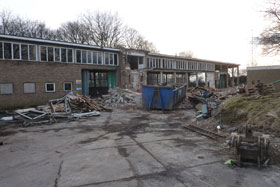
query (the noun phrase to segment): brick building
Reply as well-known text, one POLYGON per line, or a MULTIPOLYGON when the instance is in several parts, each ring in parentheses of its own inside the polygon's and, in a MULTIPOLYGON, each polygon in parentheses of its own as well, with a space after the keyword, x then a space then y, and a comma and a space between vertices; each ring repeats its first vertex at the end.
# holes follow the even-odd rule
MULTIPOLYGON (((280 80, 280 65, 276 65, 274 66, 263 66, 251 67, 247 67, 247 84, 249 88, 252 87, 253 87, 253 81, 256 85, 259 79, 262 83, 267 84, 275 81, 280 80)), ((275 85, 275 89, 278 91, 280 91, 280 83, 276 84, 275 85)))
POLYGON ((64 42, 22 37, 4 35, 0 35, 0 108, 20 107, 32 105, 45 104, 49 99, 60 98, 70 91, 74 91, 78 93, 95 97, 107 93, 109 89, 116 86, 138 90, 144 84, 190 84, 191 77, 194 77, 197 86, 200 74, 203 74, 206 86, 213 87, 228 87, 238 83, 233 82, 234 79, 229 77, 229 67, 234 73, 234 67, 237 71, 237 77, 239 76, 238 69, 238 64, 219 62, 192 58, 188 58, 159 54, 154 54, 147 51, 139 50, 108 48, 103 48, 96 46, 64 42))

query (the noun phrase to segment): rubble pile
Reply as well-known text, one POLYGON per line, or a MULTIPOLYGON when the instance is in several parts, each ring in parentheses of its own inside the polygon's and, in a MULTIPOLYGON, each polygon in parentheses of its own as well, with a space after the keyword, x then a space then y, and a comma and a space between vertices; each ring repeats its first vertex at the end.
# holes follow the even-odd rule
POLYGON ((92 99, 89 97, 76 94, 71 92, 61 98, 50 100, 49 101, 48 105, 39 106, 35 108, 32 108, 16 110, 14 113, 18 115, 17 119, 22 120, 24 127, 28 126, 32 124, 53 123, 57 122, 57 120, 64 119, 72 120, 75 119, 79 119, 84 117, 99 116, 101 111, 113 111, 110 108, 103 106, 100 100, 96 99, 92 99))
POLYGON ((109 90, 109 94, 105 95, 102 95, 102 104, 105 105, 114 107, 128 105, 135 106, 141 99, 141 93, 135 92, 127 89, 123 89, 119 88, 115 87, 117 88, 111 89, 109 90))
POLYGON ((53 111, 58 111, 54 108, 59 108, 64 111, 67 112, 67 110, 74 112, 89 112, 94 110, 97 111, 111 111, 111 109, 106 107, 102 105, 100 101, 96 99, 91 99, 90 97, 74 94, 71 91, 70 93, 63 97, 63 98, 56 100, 50 100, 50 104, 53 108, 53 111), (52 103, 52 102, 56 102, 57 100, 57 102, 61 101, 64 103, 57 104, 57 106, 52 103))

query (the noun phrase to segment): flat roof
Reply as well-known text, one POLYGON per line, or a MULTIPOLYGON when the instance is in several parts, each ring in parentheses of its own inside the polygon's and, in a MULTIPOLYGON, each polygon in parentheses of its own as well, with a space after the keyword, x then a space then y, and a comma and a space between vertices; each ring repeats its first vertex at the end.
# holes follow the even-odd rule
POLYGON ((256 70, 269 70, 276 69, 280 69, 280 65, 275 65, 271 66, 261 66, 251 67, 247 67, 247 71, 256 70))
POLYGON ((15 36, 7 35, 0 35, 0 39, 9 39, 25 41, 36 42, 44 43, 49 44, 53 44, 69 46, 76 47, 80 47, 94 49, 100 49, 114 51, 120 51, 120 49, 114 48, 107 48, 109 47, 101 48, 100 46, 84 44, 73 43, 69 42, 59 41, 43 39, 34 38, 24 37, 15 36))
POLYGON ((153 56, 164 57, 169 58, 173 58, 192 61, 206 62, 222 65, 228 65, 233 66, 235 67, 240 65, 241 64, 231 63, 218 61, 203 59, 195 58, 191 58, 180 56, 170 55, 155 53, 150 53, 147 55, 153 56))

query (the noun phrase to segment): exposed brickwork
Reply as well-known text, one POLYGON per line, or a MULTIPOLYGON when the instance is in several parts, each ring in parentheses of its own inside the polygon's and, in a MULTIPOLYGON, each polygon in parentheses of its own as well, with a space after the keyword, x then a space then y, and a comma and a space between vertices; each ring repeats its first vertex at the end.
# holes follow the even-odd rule
MULTIPOLYGON (((48 100, 64 96, 67 92, 64 91, 63 84, 65 82, 72 82, 73 90, 76 90, 77 87, 82 87, 82 85, 76 85, 76 80, 82 80, 82 70, 117 70, 116 84, 120 86, 120 75, 119 68, 115 67, 103 66, 99 66, 79 64, 56 63, 54 62, 34 62, 12 61, 6 61, 0 60, 0 83, 13 83, 13 95, 0 95, 0 108, 15 107, 27 106, 41 104, 45 104, 48 100), (36 93, 32 94, 24 94, 24 82, 32 82, 36 83, 36 93), (45 83, 52 82, 56 83, 56 93, 45 93, 45 83)), ((81 90, 77 92, 81 94, 81 90)))
MULTIPOLYGON (((252 84, 252 80, 253 82, 254 80, 256 85, 258 80, 259 80, 265 84, 267 84, 277 80, 280 80, 280 69, 273 69, 269 70, 248 70, 247 75, 247 83, 249 88, 253 86, 252 84)), ((275 85, 275 89, 278 91, 280 91, 280 83, 279 83, 275 85)))

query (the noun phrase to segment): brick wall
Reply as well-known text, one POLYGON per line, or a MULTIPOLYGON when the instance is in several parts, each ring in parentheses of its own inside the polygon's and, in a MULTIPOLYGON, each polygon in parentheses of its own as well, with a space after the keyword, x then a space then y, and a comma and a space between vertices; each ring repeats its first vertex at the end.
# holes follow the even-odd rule
MULTIPOLYGON (((256 85, 258 80, 259 80, 265 84, 267 84, 277 80, 280 80, 280 69, 272 69, 270 70, 248 70, 247 73, 247 83, 249 88, 252 87, 252 81, 256 81, 255 82, 256 85)), ((280 91, 280 83, 279 83, 275 85, 275 89, 278 91, 280 91)))
POLYGON ((116 80, 116 84, 120 86, 119 72, 119 68, 115 67, 74 64, 66 64, 51 62, 34 62, 12 61, 0 61, 0 83, 13 83, 13 94, 9 95, 0 95, 0 109, 2 108, 20 107, 33 105, 44 104, 51 99, 59 98, 65 95, 67 92, 64 91, 63 84, 65 82, 72 82, 73 90, 81 94, 81 91, 76 91, 76 87, 82 87, 82 85, 76 85, 76 80, 82 80, 82 69, 93 70, 117 70, 116 72, 117 76, 116 80), (36 93, 24 94, 24 83, 27 82, 36 83, 36 93), (45 83, 52 82, 56 84, 56 91, 53 93, 45 93, 45 83))

